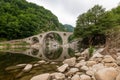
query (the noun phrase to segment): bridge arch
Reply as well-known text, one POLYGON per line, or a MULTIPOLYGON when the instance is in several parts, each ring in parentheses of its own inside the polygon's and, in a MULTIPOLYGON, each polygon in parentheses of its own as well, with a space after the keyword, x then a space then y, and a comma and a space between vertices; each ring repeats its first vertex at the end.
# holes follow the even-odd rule
POLYGON ((53 34, 57 34, 61 37, 62 41, 62 45, 64 45, 68 43, 69 41, 68 40, 69 36, 70 36, 74 33, 70 32, 66 32, 56 31, 48 31, 50 32, 45 32, 37 35, 26 38, 25 41, 31 44, 34 43, 38 43, 42 45, 43 45, 44 41, 46 36, 52 33, 53 34))

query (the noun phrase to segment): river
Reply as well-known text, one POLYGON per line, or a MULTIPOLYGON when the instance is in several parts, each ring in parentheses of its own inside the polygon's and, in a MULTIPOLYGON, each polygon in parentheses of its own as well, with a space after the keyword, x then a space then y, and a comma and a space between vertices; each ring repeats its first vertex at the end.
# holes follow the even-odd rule
POLYGON ((56 66, 59 66, 64 59, 69 58, 74 56, 75 52, 75 50, 71 48, 70 47, 69 45, 59 46, 53 45, 53 47, 49 46, 44 47, 46 48, 40 47, 35 48, 17 49, 12 49, 2 50, 0 53, 0 80, 30 80, 31 77, 35 75, 47 72, 52 72, 56 71, 56 66), (21 72, 23 68, 21 69, 22 68, 16 69, 13 68, 17 66, 15 65, 22 64, 33 64, 41 60, 43 60, 51 62, 57 62, 57 64, 46 64, 35 67, 33 67, 33 69, 29 72, 23 74, 22 72, 21 74, 21 72))

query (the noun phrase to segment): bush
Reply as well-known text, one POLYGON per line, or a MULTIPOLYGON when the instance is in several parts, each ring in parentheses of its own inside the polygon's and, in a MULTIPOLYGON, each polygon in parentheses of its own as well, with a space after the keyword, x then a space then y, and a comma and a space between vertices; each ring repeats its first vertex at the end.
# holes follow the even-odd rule
POLYGON ((90 46, 89 49, 89 56, 91 57, 92 56, 94 51, 94 47, 92 46, 90 46))

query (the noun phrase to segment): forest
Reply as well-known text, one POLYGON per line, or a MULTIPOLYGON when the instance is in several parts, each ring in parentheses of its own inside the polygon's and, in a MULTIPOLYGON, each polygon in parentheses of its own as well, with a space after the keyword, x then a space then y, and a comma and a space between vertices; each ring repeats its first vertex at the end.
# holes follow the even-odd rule
POLYGON ((57 17, 50 11, 41 6, 36 5, 36 4, 26 2, 28 1, 22 0, 0 0, 0 40, 5 40, 20 39, 37 34, 39 33, 48 31, 52 30, 55 31, 53 30, 60 31, 65 31, 64 25, 59 22, 57 17))

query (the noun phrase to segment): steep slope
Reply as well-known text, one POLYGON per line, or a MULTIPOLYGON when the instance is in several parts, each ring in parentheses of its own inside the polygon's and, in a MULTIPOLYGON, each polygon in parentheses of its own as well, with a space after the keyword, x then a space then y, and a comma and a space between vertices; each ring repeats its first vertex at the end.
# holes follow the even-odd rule
POLYGON ((43 32, 53 30, 60 30, 64 31, 64 28, 62 24, 60 24, 56 16, 52 13, 50 12, 52 11, 47 10, 41 6, 36 5, 36 4, 26 2, 28 1, 22 0, 0 0, 0 38, 5 38, 9 40, 14 39, 24 38, 30 36, 43 32))

